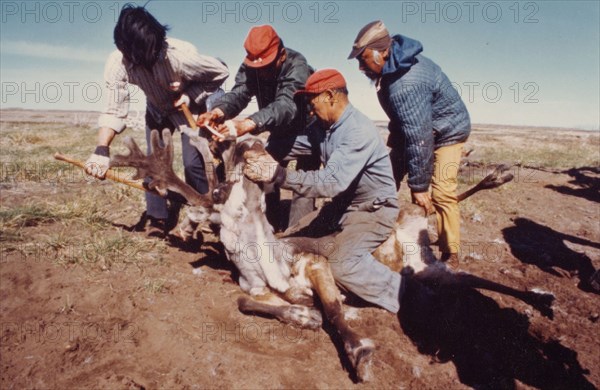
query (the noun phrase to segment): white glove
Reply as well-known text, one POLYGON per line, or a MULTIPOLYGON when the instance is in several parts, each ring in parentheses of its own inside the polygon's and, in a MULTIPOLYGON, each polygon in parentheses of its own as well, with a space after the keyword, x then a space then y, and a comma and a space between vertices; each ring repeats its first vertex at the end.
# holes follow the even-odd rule
POLYGON ((183 93, 182 93, 180 97, 174 104, 175 107, 179 107, 183 104, 186 104, 189 108, 191 102, 190 98, 187 94, 183 93))
POLYGON ((100 179, 104 179, 107 169, 108 171, 110 158, 106 156, 99 155, 94 153, 88 159, 85 163, 85 172, 89 175, 93 176, 100 179))

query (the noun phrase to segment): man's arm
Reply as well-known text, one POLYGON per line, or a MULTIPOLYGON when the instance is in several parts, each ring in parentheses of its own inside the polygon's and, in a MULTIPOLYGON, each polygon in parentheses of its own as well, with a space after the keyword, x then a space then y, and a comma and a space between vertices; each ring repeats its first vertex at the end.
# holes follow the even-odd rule
POLYGON ((392 94, 390 98, 390 103, 394 117, 390 118, 401 125, 400 129, 405 137, 406 156, 408 165, 408 185, 412 192, 427 192, 432 178, 433 166, 434 137, 432 125, 432 116, 431 91, 425 83, 421 82, 413 85, 407 84, 407 86, 401 85, 398 91, 392 94))
POLYGON ((235 84, 231 91, 224 94, 214 105, 214 109, 219 109, 224 113, 224 117, 221 119, 228 119, 236 117, 250 102, 253 95, 248 85, 248 68, 242 64, 237 72, 235 80, 235 84))
POLYGON ((122 62, 122 55, 117 49, 109 57, 105 65, 104 76, 104 94, 106 101, 106 105, 104 110, 98 120, 98 124, 99 128, 108 128, 112 129, 117 133, 121 132, 126 128, 125 120, 128 116, 130 100, 130 95, 128 87, 128 77, 122 62))
POLYGON ((365 168, 374 151, 375 145, 374 141, 366 137, 361 137, 361 132, 354 132, 337 147, 330 157, 326 165, 321 169, 313 171, 295 171, 290 169, 286 169, 285 174, 285 180, 281 183, 281 187, 287 189, 291 190, 300 195, 311 198, 328 197, 334 197, 347 190, 350 186, 359 176, 365 168))
POLYGON ((217 90, 229 76, 229 71, 226 65, 216 58, 206 55, 199 54, 195 47, 191 44, 187 42, 169 39, 175 46, 174 55, 174 59, 180 67, 184 88, 182 92, 190 96, 191 99, 200 104, 211 94, 217 90))
POLYGON ((100 146, 109 147, 117 133, 116 132, 116 131, 110 128, 106 127, 101 127, 98 132, 97 142, 97 146, 100 146))
POLYGON ((128 114, 130 97, 129 91, 127 87, 127 76, 122 64, 122 56, 118 51, 114 51, 109 57, 106 63, 104 72, 105 86, 104 90, 107 97, 107 104, 105 109, 99 118, 98 122, 99 128, 97 138, 97 145, 94 151, 86 162, 85 172, 103 180, 109 165, 109 147, 117 133, 119 133, 125 129, 125 120, 128 114))
POLYGON ((298 108, 294 99, 294 93, 298 90, 303 88, 306 81, 310 74, 310 69, 304 58, 298 55, 293 64, 289 64, 284 70, 287 72, 279 77, 277 91, 274 101, 249 117, 256 125, 256 129, 261 132, 269 128, 279 127, 291 124, 297 113, 298 108))

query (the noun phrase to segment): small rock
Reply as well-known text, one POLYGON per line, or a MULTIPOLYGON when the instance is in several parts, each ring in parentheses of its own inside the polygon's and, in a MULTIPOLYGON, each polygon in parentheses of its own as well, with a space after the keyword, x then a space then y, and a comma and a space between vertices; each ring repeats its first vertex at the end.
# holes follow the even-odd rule
POLYGON ((79 347, 79 344, 76 342, 72 343, 70 343, 66 344, 65 349, 66 352, 72 352, 76 351, 79 347))
POLYGON ((600 317, 599 313, 591 313, 589 317, 587 318, 591 321, 595 323, 596 322, 597 322, 600 317))
POLYGON ((422 369, 421 368, 417 366, 413 366, 412 371, 413 376, 416 378, 420 378, 421 376, 422 369))
POLYGON ((197 276, 201 276, 203 274, 203 270, 200 268, 194 268, 192 271, 193 274, 197 276))

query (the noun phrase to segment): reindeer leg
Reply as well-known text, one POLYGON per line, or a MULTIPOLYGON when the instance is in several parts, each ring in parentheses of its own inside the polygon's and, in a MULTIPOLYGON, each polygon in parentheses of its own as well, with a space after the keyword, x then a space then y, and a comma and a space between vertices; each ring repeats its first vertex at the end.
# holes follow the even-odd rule
POLYGON ((415 278, 427 284, 435 286, 451 286, 461 288, 470 288, 487 290, 496 292, 515 297, 532 306, 543 315, 551 319, 553 318, 553 311, 551 306, 554 299, 553 294, 538 293, 531 291, 526 291, 518 290, 508 286, 466 273, 453 273, 447 270, 438 267, 427 269, 420 273, 415 274, 415 278))
POLYGON ((506 172, 511 168, 503 164, 497 166, 495 170, 484 178, 481 181, 471 188, 460 194, 456 196, 459 203, 460 202, 471 196, 479 191, 489 189, 493 189, 499 187, 504 184, 513 180, 514 176, 511 172, 506 172))
POLYGON ((357 378, 362 382, 366 382, 372 380, 372 370, 371 372, 372 359, 375 349, 373 341, 367 338, 360 338, 349 326, 344 317, 342 306, 342 298, 339 290, 336 285, 328 263, 325 257, 313 254, 304 253, 300 255, 299 261, 307 261, 307 276, 320 299, 324 309, 327 319, 332 323, 344 342, 344 347, 347 355, 356 371, 357 378))
POLYGON ((315 330, 321 327, 322 323, 322 317, 319 311, 313 308, 299 305, 292 305, 269 291, 263 291, 260 293, 251 296, 245 295, 238 298, 238 307, 240 311, 246 313, 250 312, 270 315, 278 319, 283 322, 302 328, 306 328, 315 330))

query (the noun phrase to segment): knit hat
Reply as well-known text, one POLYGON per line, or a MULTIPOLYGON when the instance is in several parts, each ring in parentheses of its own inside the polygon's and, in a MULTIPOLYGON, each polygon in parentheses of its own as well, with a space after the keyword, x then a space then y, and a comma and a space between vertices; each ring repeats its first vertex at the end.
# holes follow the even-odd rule
POLYGON ((391 38, 387 29, 382 21, 378 20, 370 23, 363 27, 359 32, 354 42, 352 50, 347 59, 353 59, 357 57, 367 48, 378 50, 385 50, 391 45, 391 38))

